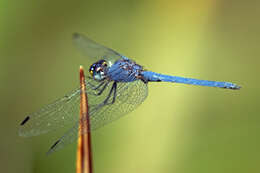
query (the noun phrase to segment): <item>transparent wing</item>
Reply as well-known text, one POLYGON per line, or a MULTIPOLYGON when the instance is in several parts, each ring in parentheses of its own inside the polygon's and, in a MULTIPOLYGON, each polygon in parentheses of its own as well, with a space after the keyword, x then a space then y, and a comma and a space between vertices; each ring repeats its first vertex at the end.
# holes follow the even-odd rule
MULTIPOLYGON (((91 130, 93 130, 101 127, 123 116, 132 111, 144 101, 148 94, 148 88, 146 84, 139 80, 138 80, 134 82, 124 83, 118 83, 117 89, 116 102, 110 105, 106 105, 99 109, 96 108, 96 106, 90 106, 90 110, 89 112, 90 116, 91 130)), ((112 97, 111 97, 109 102, 113 101, 112 100, 112 97)))
POLYGON ((67 94, 67 95, 51 104, 48 105, 36 112, 27 116, 22 122, 19 131, 19 135, 25 137, 34 136, 52 131, 65 126, 71 124, 75 123, 78 119, 80 98, 80 91, 81 90, 77 89, 67 94))
MULTIPOLYGON (((21 122, 19 130, 19 135, 25 137, 35 136, 49 132, 63 127, 72 126, 77 120, 78 122, 79 115, 80 93, 80 89, 75 89, 63 97, 57 100, 50 104, 45 106, 38 111, 31 114, 27 115, 25 119, 21 122)), ((85 82, 87 83, 88 93, 90 93, 90 99, 92 104, 98 103, 105 99, 104 95, 98 96, 94 95, 98 91, 94 91, 90 88, 99 84, 92 79, 89 79, 85 82)))
MULTIPOLYGON (((105 105, 99 108, 97 103, 102 103, 106 97, 109 91, 112 86, 111 82, 100 98, 95 97, 95 103, 91 98, 95 96, 88 94, 91 92, 87 90, 89 103, 90 129, 93 130, 97 129, 123 116, 132 111, 144 101, 148 94, 148 88, 146 84, 139 80, 134 82, 124 83, 118 83, 117 90, 116 100, 113 104, 105 105)), ((54 144, 47 153, 49 154, 62 148, 66 145, 78 139, 78 133, 87 133, 84 131, 85 119, 80 119, 82 120, 77 121, 73 127, 69 130, 56 142, 54 144), (80 122, 83 128, 79 128, 80 122)), ((108 100, 112 102, 112 97, 108 100)))
MULTIPOLYGON (((57 100, 50 104, 45 106, 38 111, 28 115, 26 117, 20 124, 19 135, 25 137, 35 136, 49 132, 64 127, 75 124, 76 121, 78 121, 79 115, 80 93, 80 89, 75 89, 63 97, 57 100)), ((90 100, 91 104, 96 104, 100 103, 105 99, 105 95, 95 96, 97 91, 93 91, 91 88, 98 85, 98 83, 92 79, 89 79, 85 82, 87 83, 88 93, 90 93, 90 100)))
POLYGON ((104 59, 108 61, 111 61, 112 64, 117 60, 123 57, 122 56, 122 55, 111 49, 99 44, 85 36, 81 34, 77 33, 76 32, 73 36, 73 41, 75 45, 84 55, 88 57, 98 59, 96 60, 104 59))

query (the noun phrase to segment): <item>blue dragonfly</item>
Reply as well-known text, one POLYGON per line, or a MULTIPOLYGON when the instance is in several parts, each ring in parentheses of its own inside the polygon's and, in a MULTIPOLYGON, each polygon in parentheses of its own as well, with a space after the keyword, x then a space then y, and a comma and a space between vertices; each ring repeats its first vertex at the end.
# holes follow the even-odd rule
MULTIPOLYGON (((90 130, 94 130, 107 124, 123 116, 132 111, 144 101, 148 94, 148 88, 147 84, 150 82, 167 82, 214 87, 236 90, 241 88, 234 83, 203 80, 166 75, 145 70, 141 65, 121 54, 111 49, 101 45, 81 34, 74 34, 73 40, 75 44, 87 57, 92 58, 95 63, 92 64, 89 69, 89 75, 86 79, 86 83, 89 105, 90 130)), ((54 143, 49 149, 48 154, 60 149, 77 139, 79 133, 85 133, 87 132, 79 128, 80 123, 83 127, 84 126, 86 118, 80 119, 78 117, 79 113, 80 89, 77 88, 66 95, 36 112, 29 115, 20 123, 19 135, 26 137, 40 135, 57 129, 63 127, 68 129, 65 134, 54 143)))

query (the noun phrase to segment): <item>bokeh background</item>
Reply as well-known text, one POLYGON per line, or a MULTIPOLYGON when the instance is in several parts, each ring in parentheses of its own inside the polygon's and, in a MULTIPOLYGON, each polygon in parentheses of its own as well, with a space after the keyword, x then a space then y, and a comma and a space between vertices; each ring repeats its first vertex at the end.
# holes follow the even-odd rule
POLYGON ((62 96, 79 85, 78 74, 80 64, 87 68, 90 60, 82 56, 72 45, 72 33, 77 32, 83 33, 102 44, 112 48, 125 55, 134 59, 146 68, 157 72, 188 77, 214 80, 231 81, 241 85, 242 89, 238 91, 163 83, 149 83, 149 97, 138 109, 121 119, 92 133, 94 168, 96 173, 106 172, 121 173, 145 172, 182 173, 201 173, 260 172, 260 135, 259 76, 260 54, 259 50, 260 36, 260 1, 249 1, 199 0, 195 1, 181 0, 111 0, 59 1, 55 0, 35 1, 31 0, 13 1, 1 0, 0 5, 0 101, 1 105, 0 126, 0 172, 11 173, 52 173, 61 172, 68 173, 75 172, 76 145, 73 144, 49 156, 44 155, 53 143, 66 129, 40 136, 29 138, 18 137, 19 124, 28 113, 32 112, 62 96))

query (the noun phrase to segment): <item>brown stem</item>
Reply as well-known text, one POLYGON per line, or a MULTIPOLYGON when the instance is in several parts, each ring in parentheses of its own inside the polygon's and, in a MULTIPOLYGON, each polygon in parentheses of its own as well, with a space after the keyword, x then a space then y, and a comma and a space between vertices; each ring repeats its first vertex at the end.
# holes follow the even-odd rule
POLYGON ((88 111, 88 102, 87 97, 85 80, 84 71, 82 66, 80 66, 80 86, 81 90, 80 99, 80 120, 85 123, 80 123, 79 132, 78 144, 77 149, 77 156, 76 169, 76 173, 91 173, 93 172, 92 161, 91 144, 91 140, 90 125, 88 111))

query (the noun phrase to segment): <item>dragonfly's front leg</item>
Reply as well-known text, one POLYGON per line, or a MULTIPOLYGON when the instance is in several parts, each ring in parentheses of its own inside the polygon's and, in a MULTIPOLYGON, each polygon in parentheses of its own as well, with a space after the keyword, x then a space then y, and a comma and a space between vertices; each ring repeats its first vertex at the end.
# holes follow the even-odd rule
POLYGON ((87 94, 98 96, 102 94, 103 92, 107 87, 110 82, 108 81, 103 81, 101 82, 99 83, 101 84, 95 85, 89 82, 87 83, 91 86, 89 87, 95 92, 91 92, 87 94))
POLYGON ((101 95, 103 92, 107 87, 109 83, 110 82, 105 83, 104 87, 95 95, 101 95))
MULTIPOLYGON (((99 85, 96 86, 90 82, 86 83, 90 85, 92 90, 98 90, 105 82, 106 81, 102 81, 99 85)), ((91 79, 93 78, 89 77, 87 78, 91 79)))
POLYGON ((97 90, 102 86, 104 85, 105 81, 101 82, 98 86, 95 86, 91 89, 93 90, 97 90))
MULTIPOLYGON (((107 82, 106 83, 104 82, 102 83, 103 84, 98 86, 99 87, 103 86, 101 90, 98 90, 100 92, 96 93, 96 92, 91 92, 91 93, 88 93, 92 95, 98 96, 101 95, 103 92, 107 87, 109 83, 109 82, 107 82), (105 85, 104 84, 105 84, 105 85), (104 85, 104 86, 103 85, 104 85)), ((93 89, 94 90, 94 89, 93 89)), ((97 90, 97 89, 96 90, 97 90)))
POLYGON ((106 105, 113 104, 115 102, 116 98, 117 83, 115 82, 114 82, 109 92, 109 93, 106 98, 101 104, 95 106, 97 107, 95 109, 97 110, 102 107, 106 105), (111 102, 110 103, 108 102, 112 95, 113 92, 113 97, 111 102))

